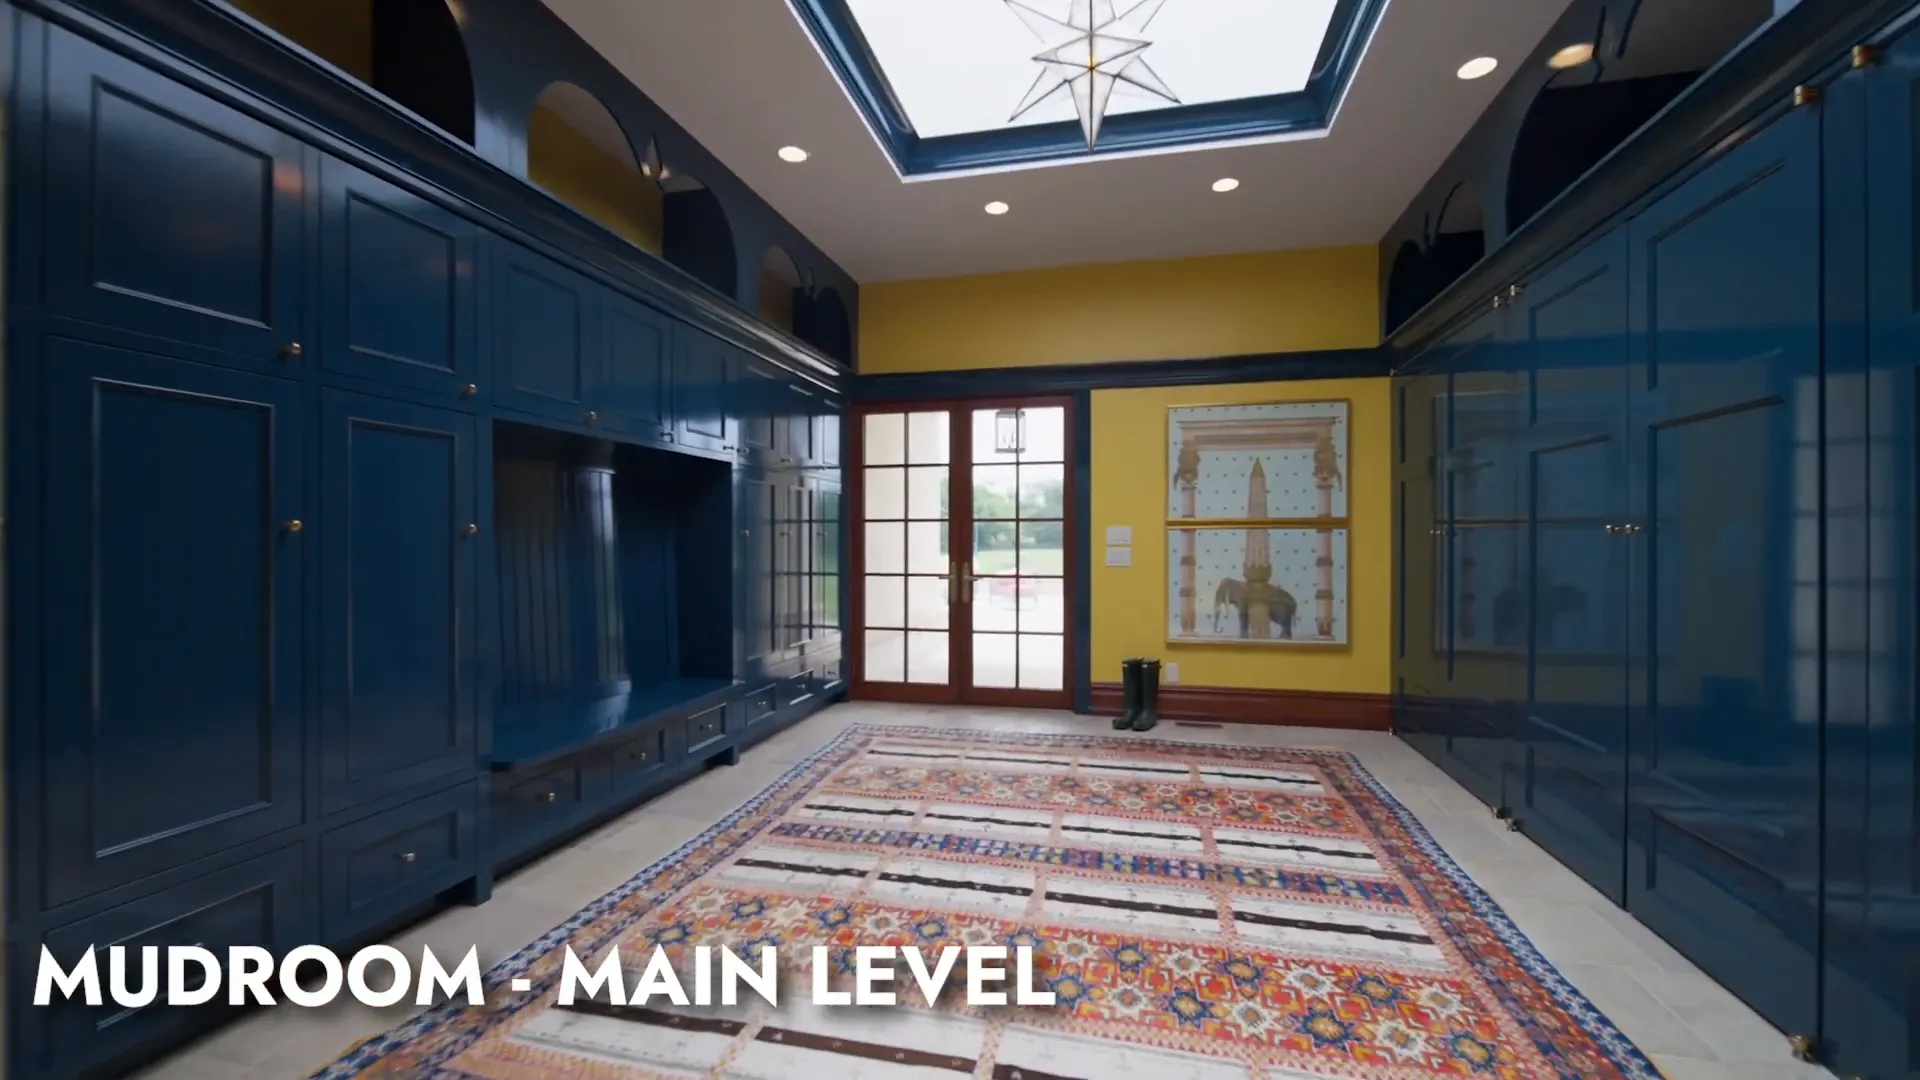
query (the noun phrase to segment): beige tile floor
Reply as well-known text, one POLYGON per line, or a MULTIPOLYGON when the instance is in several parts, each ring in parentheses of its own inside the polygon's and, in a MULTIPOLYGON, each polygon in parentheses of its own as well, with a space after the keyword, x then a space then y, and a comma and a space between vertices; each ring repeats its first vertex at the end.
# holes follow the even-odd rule
MULTIPOLYGON (((1239 726, 1192 728, 1162 723, 1154 737, 1268 746, 1309 746, 1348 749, 1414 814, 1568 977, 1674 1080, 1833 1080, 1829 1072, 1792 1061, 1784 1037, 1706 975, 1521 835, 1507 832, 1482 804, 1400 740, 1382 733, 1239 726)), ((921 707, 857 703, 835 706, 749 751, 735 768, 714 770, 644 805, 500 882, 489 904, 452 908, 396 937, 392 943, 411 956, 427 943, 456 956, 476 944, 487 967, 502 960, 646 866, 691 839, 853 723, 894 723, 1003 730, 1112 734, 1106 720, 1056 713, 921 707)), ((296 1080, 326 1065, 351 1044, 403 1021, 411 1010, 374 1011, 356 1004, 312 1010, 284 1007, 260 1011, 187 1047, 138 1075, 144 1080, 296 1080)))

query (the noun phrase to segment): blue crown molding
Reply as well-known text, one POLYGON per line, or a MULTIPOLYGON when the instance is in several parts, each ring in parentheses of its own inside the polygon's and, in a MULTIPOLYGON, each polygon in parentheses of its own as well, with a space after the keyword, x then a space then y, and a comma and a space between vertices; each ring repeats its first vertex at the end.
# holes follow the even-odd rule
POLYGON ((1185 359, 1094 363, 893 374, 864 374, 848 386, 854 401, 873 402, 918 399, 961 399, 973 397, 1062 395, 1113 389, 1130 389, 1209 384, 1295 381, 1313 379, 1380 377, 1390 374, 1386 359, 1377 347, 1185 359))
MULTIPOLYGON (((742 348, 829 387, 841 385, 852 370, 766 324, 682 270, 639 249, 377 93, 327 69, 300 50, 258 32, 223 7, 198 0, 15 0, 15 6, 72 30, 249 113, 354 164, 410 186, 493 231, 609 283, 742 348)), ((843 296, 851 318, 857 310, 855 298, 843 296)))
POLYGON ((801 22, 827 58, 830 67, 903 177, 1042 163, 1325 130, 1359 63, 1388 0, 1339 0, 1306 88, 1294 93, 1109 116, 1103 124, 1098 147, 1089 153, 1078 123, 1058 123, 938 137, 921 137, 915 130, 845 0, 789 0, 801 22))
MULTIPOLYGON (((1844 70, 1851 47, 1883 37, 1898 17, 1912 8, 1912 0, 1802 0, 1709 70, 1644 126, 1397 328, 1391 327, 1383 351, 1395 370, 1410 370, 1422 350, 1467 317, 1485 310, 1496 293, 1549 265, 1623 214, 1652 199, 1683 176, 1730 149, 1762 119, 1789 107, 1794 86, 1822 82, 1844 70)), ((1483 152, 1504 152, 1511 147, 1492 147, 1483 152)))

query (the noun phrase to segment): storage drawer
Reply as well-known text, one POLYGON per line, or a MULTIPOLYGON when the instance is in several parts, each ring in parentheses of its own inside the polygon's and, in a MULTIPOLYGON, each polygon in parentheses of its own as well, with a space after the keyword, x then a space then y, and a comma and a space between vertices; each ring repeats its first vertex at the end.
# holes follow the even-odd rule
POLYGON ((778 710, 783 711, 797 707, 813 699, 819 690, 814 673, 808 672, 783 680, 777 687, 778 694, 777 703, 778 710))
MULTIPOLYGON (((259 945, 281 953, 312 938, 306 879, 306 844, 295 844, 110 909, 47 933, 43 943, 68 970, 89 948, 200 945, 224 960, 229 945, 259 945)), ((224 986, 211 1004, 197 1008, 167 1007, 160 1001, 140 1009, 124 1009, 109 1000, 98 1008, 64 1000, 36 1009, 25 996, 15 999, 16 1017, 26 1029, 29 1072, 44 1076, 72 1076, 104 1071, 126 1056, 140 1056, 150 1045, 226 1018, 224 986)), ((108 977, 106 955, 95 952, 103 987, 108 977)), ((28 946, 19 953, 37 965, 38 949, 28 946)), ((129 971, 137 982, 138 955, 129 957, 129 971)))
POLYGON ((697 754, 706 749, 717 746, 725 740, 730 730, 728 719, 729 705, 720 704, 690 715, 685 722, 687 749, 689 755, 697 754))
POLYGON ((779 709, 779 685, 775 684, 762 687, 749 693, 739 701, 741 722, 744 727, 752 727, 771 718, 779 709))
POLYGON ((835 659, 822 664, 816 669, 815 676, 816 685, 822 693, 830 693, 838 690, 843 685, 842 664, 842 659, 835 659))
POLYGON ((617 791, 628 791, 646 783, 666 766, 672 755, 672 734, 677 725, 673 723, 661 723, 638 737, 629 739, 613 748, 610 761, 612 787, 617 791))
POLYGON ((579 813, 585 798, 581 768, 579 762, 567 762, 524 777, 507 776, 496 781, 506 786, 496 797, 502 832, 509 834, 553 828, 579 813))
POLYGON ((330 944, 342 943, 473 875, 477 868, 475 821, 477 785, 467 784, 326 832, 321 841, 321 927, 323 939, 330 944))

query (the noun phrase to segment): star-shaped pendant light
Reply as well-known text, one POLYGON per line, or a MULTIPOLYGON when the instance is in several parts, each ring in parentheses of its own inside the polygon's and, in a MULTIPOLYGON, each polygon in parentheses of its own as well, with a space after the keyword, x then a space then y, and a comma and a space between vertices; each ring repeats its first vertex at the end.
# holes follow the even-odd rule
POLYGON ((1071 96, 1090 150, 1094 148, 1114 90, 1122 83, 1176 104, 1180 101, 1143 58, 1152 42, 1145 37, 1146 28, 1167 0, 1122 0, 1130 5, 1122 12, 1113 0, 1005 0, 1008 7, 1049 46, 1032 58, 1043 68, 1012 116, 1013 121, 1063 92, 1071 96))

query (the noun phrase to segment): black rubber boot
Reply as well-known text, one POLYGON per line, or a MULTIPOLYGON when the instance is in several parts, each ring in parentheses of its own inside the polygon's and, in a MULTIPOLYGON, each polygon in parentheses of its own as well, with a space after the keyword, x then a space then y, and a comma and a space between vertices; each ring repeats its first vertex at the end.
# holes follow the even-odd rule
POLYGON ((1142 732, 1150 730, 1158 724, 1157 699, 1161 664, 1159 660, 1144 660, 1138 662, 1138 695, 1140 706, 1138 711, 1131 719, 1132 730, 1142 732))
POLYGON ((1112 720, 1114 730, 1129 730, 1141 709, 1141 669, 1142 661, 1138 659, 1127 659, 1122 662, 1123 672, 1123 708, 1121 713, 1112 720))

